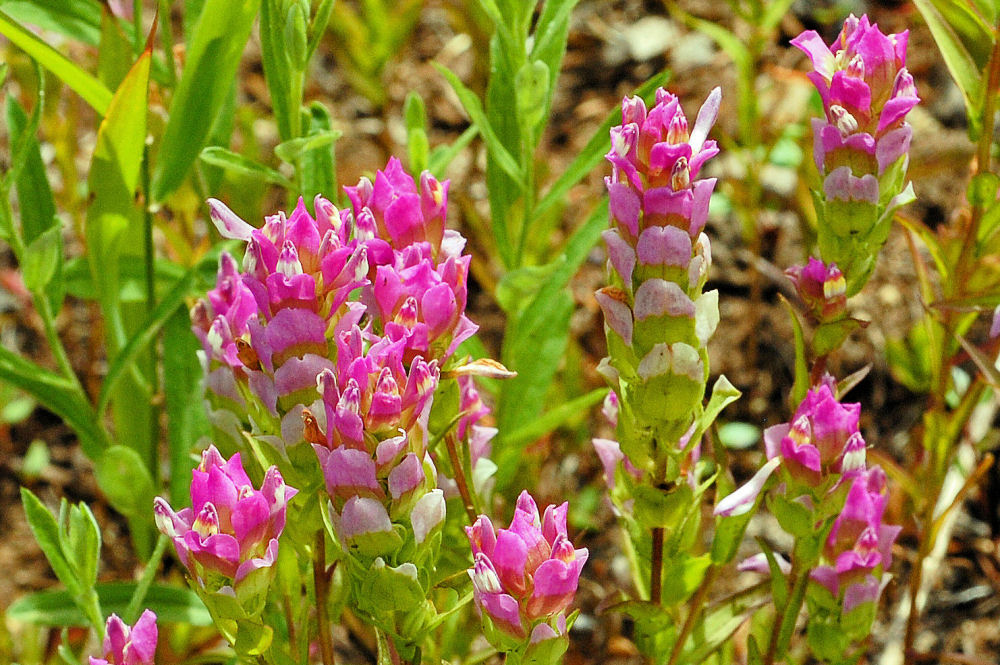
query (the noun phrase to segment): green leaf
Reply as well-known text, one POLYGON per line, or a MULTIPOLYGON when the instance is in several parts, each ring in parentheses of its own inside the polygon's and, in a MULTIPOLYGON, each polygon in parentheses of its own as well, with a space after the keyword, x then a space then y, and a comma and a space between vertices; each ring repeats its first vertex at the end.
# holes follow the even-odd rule
POLYGON ((99 486, 111 505, 119 512, 128 517, 137 519, 151 513, 151 507, 156 494, 152 480, 141 456, 133 448, 122 445, 113 445, 106 450, 95 465, 95 474, 99 486))
POLYGON ((294 189, 293 183, 279 172, 232 151, 218 146, 210 146, 203 149, 199 156, 202 161, 208 164, 219 167, 236 174, 253 178, 281 186, 287 189, 294 189))
POLYGON ((117 89, 127 74, 133 62, 133 50, 131 41, 125 36, 117 19, 106 7, 101 14, 101 39, 98 51, 98 76, 102 83, 110 89, 117 89))
POLYGON ((50 46, 18 23, 6 13, 0 10, 0 33, 59 78, 102 116, 106 114, 112 98, 112 93, 96 78, 72 62, 67 57, 50 46))
POLYGON ((41 404, 64 420, 77 433, 84 453, 93 460, 108 443, 107 433, 100 425, 89 403, 78 387, 68 380, 25 359, 4 347, 0 347, 0 379, 8 382, 30 394, 41 404))
POLYGON ((193 463, 190 453, 200 438, 209 435, 211 430, 201 396, 201 384, 203 372, 196 352, 202 348, 191 330, 191 321, 186 307, 178 306, 167 320, 163 329, 163 365, 170 370, 163 373, 163 385, 167 418, 167 436, 170 497, 172 506, 184 505, 188 501, 193 463))
POLYGON ((970 123, 970 136, 977 137, 981 127, 980 115, 985 93, 982 74, 995 38, 991 31, 962 3, 944 0, 914 0, 914 4, 921 13, 931 32, 948 69, 963 95, 970 123))
POLYGON ((426 113, 423 100, 416 91, 412 91, 407 95, 404 105, 404 114, 407 131, 407 144, 410 172, 419 173, 427 168, 428 152, 429 148, 426 127, 426 113))
POLYGON ((309 124, 307 140, 327 134, 335 135, 330 144, 314 145, 303 154, 300 164, 302 188, 302 194, 307 198, 307 205, 311 208, 316 194, 321 193, 330 198, 334 198, 337 190, 335 150, 330 146, 342 133, 331 129, 332 119, 327 108, 321 102, 312 102, 309 106, 309 124))
POLYGON ((479 133, 478 126, 472 125, 465 130, 462 134, 449 145, 436 147, 431 153, 428 162, 427 168, 433 175, 439 179, 443 179, 447 168, 460 151, 466 147, 479 133))
POLYGON ((593 391, 564 403, 548 411, 504 438, 505 444, 520 448, 543 437, 566 422, 587 412, 592 407, 602 401, 608 392, 608 388, 601 388, 593 391))
POLYGON ((46 230, 57 225, 55 204, 40 152, 38 140, 33 134, 21 137, 30 125, 26 112, 13 95, 7 95, 6 118, 12 148, 18 144, 22 146, 23 155, 12 155, 13 161, 23 160, 23 167, 15 182, 19 204, 21 227, 25 244, 29 244, 46 230))
POLYGON ((97 141, 88 179, 91 201, 87 211, 86 235, 91 273, 102 307, 112 349, 117 350, 124 342, 124 332, 118 300, 119 278, 117 267, 122 235, 130 225, 138 224, 139 214, 134 202, 145 145, 148 86, 151 54, 146 50, 134 65, 117 91, 98 130, 97 141))
POLYGON ((693 500, 693 492, 687 483, 675 484, 669 491, 646 485, 637 485, 633 491, 635 519, 644 528, 662 527, 668 529, 673 529, 680 525, 681 519, 690 507, 693 500))
POLYGON ((746 621, 747 613, 752 611, 767 601, 766 587, 761 584, 746 591, 735 594, 709 607, 692 632, 691 647, 685 649, 683 661, 692 665, 708 662, 710 655, 723 646, 746 621))
POLYGON ((25 487, 21 487, 21 499, 29 526, 37 542, 45 555, 57 577, 67 588, 72 596, 77 596, 83 588, 64 552, 61 535, 56 519, 53 515, 32 492, 25 487))
POLYGON ((806 349, 804 335, 801 324, 793 307, 783 296, 781 301, 789 315, 793 328, 795 355, 795 376, 792 390, 789 396, 789 401, 793 409, 804 399, 810 385, 809 372, 806 360, 806 349))
POLYGON ((26 247, 21 268, 25 286, 33 292, 38 292, 46 288, 54 277, 59 266, 62 255, 62 246, 61 227, 53 226, 36 238, 26 247))
POLYGON ((487 150, 504 172, 509 176, 523 189, 524 183, 524 176, 518 163, 500 140, 488 120, 478 97, 462 83, 454 73, 437 63, 433 63, 438 72, 447 80, 457 94, 462 105, 471 120, 478 128, 487 146, 487 150))
POLYGON ((308 45, 307 58, 311 58, 319 44, 329 22, 335 4, 334 0, 321 0, 314 13, 309 29, 309 40, 308 45))
MULTIPOLYGON (((711 548, 711 555, 713 562, 719 565, 724 565, 732 561, 737 555, 748 524, 755 513, 757 509, 752 509, 740 515, 728 516, 720 516, 716 518, 716 525, 711 548)), ((757 503, 762 499, 758 495, 757 503)))
POLYGON ((851 318, 845 318, 840 320, 822 324, 816 328, 812 340, 812 346, 814 353, 818 356, 826 355, 838 349, 851 333, 862 328, 866 325, 859 320, 851 318))
POLYGON ((768 495, 767 501, 768 509, 776 518, 783 529, 796 538, 804 538, 809 537, 813 534, 815 527, 815 521, 810 510, 800 502, 790 500, 780 494, 768 495))
POLYGON ((99 42, 101 17, 101 4, 93 0, 8 0, 0 4, 4 12, 20 23, 35 26, 73 38, 92 46, 97 46, 99 42))
POLYGON ((100 560, 101 538, 101 532, 96 520, 86 503, 80 502, 79 504, 70 506, 68 514, 68 528, 63 539, 65 546, 64 551, 68 551, 70 557, 69 561, 73 567, 77 578, 84 588, 91 588, 95 584, 100 560))
POLYGON ((169 118, 161 143, 151 189, 151 200, 160 202, 181 184, 194 161, 206 144, 213 124, 224 104, 236 74, 238 64, 258 11, 260 0, 206 0, 187 50, 186 63, 170 106, 169 118))
POLYGON ((795 0, 773 0, 764 3, 765 9, 758 25, 765 32, 769 32, 776 28, 795 0))
MULTIPOLYGON (((88 622, 85 616, 74 604, 68 591, 59 590, 37 592, 22 597, 14 601, 5 612, 6 617, 13 620, 40 625, 59 627, 86 626, 88 622)), ((159 622, 186 623, 196 626, 212 626, 212 619, 202 602, 193 591, 175 586, 153 585, 145 597, 145 606, 154 611, 159 622)), ((106 612, 124 615, 137 584, 132 582, 99 583, 95 587, 102 607, 106 612)))
POLYGON ((323 129, 304 137, 295 138, 278 144, 275 148, 275 154, 284 162, 291 164, 306 152, 321 149, 331 145, 341 136, 342 132, 338 130, 323 129))
POLYGON ((676 605, 687 600, 703 581, 713 562, 708 554, 695 557, 683 554, 668 562, 663 574, 662 600, 667 607, 676 605))
MULTIPOLYGON (((610 128, 621 123, 621 112, 619 107, 610 112, 608 116, 586 145, 535 206, 532 215, 536 219, 545 213, 550 207, 563 200, 568 191, 603 161, 608 148, 610 128)), ((661 72, 650 79, 636 90, 633 94, 641 97, 650 103, 656 88, 666 83, 669 75, 665 72, 661 72)))

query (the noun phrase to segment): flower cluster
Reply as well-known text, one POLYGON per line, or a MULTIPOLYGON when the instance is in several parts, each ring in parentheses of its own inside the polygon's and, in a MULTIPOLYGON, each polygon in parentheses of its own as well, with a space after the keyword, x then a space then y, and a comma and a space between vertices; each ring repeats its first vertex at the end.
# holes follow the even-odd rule
POLYGON ((260 490, 255 490, 242 464, 239 452, 226 461, 213 445, 203 453, 201 463, 192 473, 191 493, 192 507, 175 512, 164 499, 157 497, 154 503, 154 514, 159 530, 172 539, 179 559, 202 588, 212 591, 231 584, 238 590, 241 584, 252 572, 272 567, 277 558, 278 540, 285 526, 287 503, 297 493, 296 489, 286 486, 278 469, 274 467, 268 468, 260 490))
POLYGON ((106 623, 105 638, 103 644, 103 658, 90 657, 88 665, 153 665, 158 639, 158 631, 156 623, 157 615, 147 608, 133 626, 129 626, 115 614, 110 615, 106 623))
POLYGON ((476 523, 466 529, 474 557, 474 565, 469 574, 473 582, 475 602, 487 622, 487 635, 501 648, 529 639, 533 642, 565 633, 565 612, 574 597, 582 568, 588 557, 588 549, 575 549, 568 538, 566 524, 568 503, 547 507, 541 519, 536 504, 525 490, 517 500, 514 516, 508 529, 495 529, 488 517, 481 515, 476 523))
POLYGON ((809 507, 817 524, 830 516, 836 517, 824 549, 825 563, 814 570, 813 578, 828 588, 843 604, 845 612, 862 602, 877 599, 880 588, 880 577, 891 561, 890 548, 900 528, 882 523, 886 500, 885 474, 879 466, 866 467, 866 444, 859 430, 860 405, 856 403, 843 404, 837 400, 832 379, 828 377, 821 385, 809 391, 790 422, 770 427, 763 433, 768 461, 750 481, 718 502, 715 511, 717 515, 730 516, 744 514, 752 508, 770 476, 779 470, 784 481, 783 492, 788 499, 803 501, 809 507))
POLYGON ((691 131, 678 99, 664 89, 657 90, 655 107, 648 110, 640 98, 626 98, 622 105, 622 125, 611 129, 611 150, 606 157, 612 163, 612 175, 605 180, 609 194, 612 228, 604 232, 612 284, 595 294, 605 316, 609 353, 604 372, 622 401, 620 430, 624 452, 640 466, 652 452, 634 446, 632 432, 654 430, 676 443, 692 423, 702 401, 709 369, 706 345, 718 322, 718 292, 702 293, 711 261, 710 242, 702 231, 707 219, 709 202, 716 179, 697 179, 703 163, 719 152, 715 142, 706 138, 718 112, 722 93, 716 87, 702 107, 691 131))
POLYGON ((814 71, 807 74, 820 93, 826 117, 813 120, 815 162, 822 176, 823 220, 819 227, 820 250, 824 260, 836 262, 845 273, 849 296, 861 289, 874 266, 876 256, 887 236, 894 210, 913 198, 911 185, 904 185, 912 129, 905 121, 905 116, 919 101, 913 79, 905 67, 908 32, 885 35, 864 16, 859 19, 851 14, 834 43, 829 48, 814 30, 805 31, 793 40, 792 44, 810 56, 814 71))
MULTIPOLYGON (((247 242, 242 268, 228 254, 221 257, 217 286, 191 312, 195 330, 201 339, 209 376, 207 385, 217 422, 231 430, 247 429, 247 412, 260 439, 285 452, 302 441, 313 443, 340 526, 353 535, 383 530, 390 520, 404 519, 418 503, 425 508, 418 521, 439 513, 439 494, 420 504, 419 499, 434 488, 436 473, 427 455, 428 417, 442 367, 477 327, 465 316, 470 255, 463 255, 465 240, 456 232, 445 229, 448 185, 425 172, 417 184, 394 157, 382 171, 346 190, 351 206, 340 211, 328 200, 317 196, 312 217, 301 200, 292 214, 268 217, 261 229, 250 226, 218 201, 211 201, 213 220, 223 236, 247 242)), ((490 438, 480 433, 480 450, 490 438)))

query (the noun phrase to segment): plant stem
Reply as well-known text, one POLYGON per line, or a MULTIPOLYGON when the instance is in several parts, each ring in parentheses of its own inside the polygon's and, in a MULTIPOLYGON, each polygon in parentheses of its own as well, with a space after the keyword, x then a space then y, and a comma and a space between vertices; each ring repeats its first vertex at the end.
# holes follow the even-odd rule
POLYGON ((317 625, 318 639, 323 665, 335 665, 335 654, 332 639, 332 627, 329 619, 328 604, 330 573, 326 568, 325 557, 325 532, 321 530, 317 533, 313 564, 314 581, 317 610, 317 625))
POLYGON ((694 596, 687 604, 691 608, 674 645, 667 665, 676 665, 687 639, 693 629, 697 619, 705 605, 705 598, 720 567, 713 565, 706 573, 694 596))
POLYGON ((470 524, 474 524, 478 516, 475 507, 465 471, 460 459, 457 447, 456 436, 450 432, 445 435, 446 446, 458 489, 470 524))
POLYGON ((160 535, 154 550, 145 568, 124 614, 124 618, 127 623, 132 624, 139 618, 139 610, 142 606, 148 591, 154 579, 165 551, 171 539, 165 535, 160 535))
POLYGON ((661 601, 664 531, 664 527, 653 527, 651 532, 652 540, 651 566, 650 577, 650 602, 659 605, 661 601))
POLYGON ((776 624, 772 633, 767 653, 764 661, 765 665, 774 665, 779 654, 787 648, 787 644, 805 597, 805 591, 809 576, 809 566, 804 572, 800 570, 801 565, 797 557, 793 560, 792 569, 787 577, 790 583, 790 592, 788 603, 784 609, 779 610, 780 614, 776 615, 776 624), (786 625, 790 619, 792 625, 786 625))

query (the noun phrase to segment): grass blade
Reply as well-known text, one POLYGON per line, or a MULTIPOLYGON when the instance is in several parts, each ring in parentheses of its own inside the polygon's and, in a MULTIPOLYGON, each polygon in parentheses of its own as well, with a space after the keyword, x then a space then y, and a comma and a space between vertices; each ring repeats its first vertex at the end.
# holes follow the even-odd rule
POLYGON ((260 0, 207 0, 204 4, 187 53, 186 64, 170 107, 169 118, 161 144, 151 190, 151 200, 160 202, 182 183, 194 161, 207 143, 214 121, 224 104, 259 7, 260 0))
POLYGON ((100 115, 106 115, 112 98, 112 93, 96 78, 22 26, 7 14, 0 10, 0 33, 55 75, 85 100, 100 115))

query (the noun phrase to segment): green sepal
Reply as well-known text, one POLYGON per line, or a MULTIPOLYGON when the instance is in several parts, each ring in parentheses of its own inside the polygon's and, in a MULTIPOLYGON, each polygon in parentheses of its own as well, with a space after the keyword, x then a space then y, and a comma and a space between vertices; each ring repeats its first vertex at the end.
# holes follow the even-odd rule
POLYGON ((650 529, 657 527, 668 529, 673 529, 680 525, 682 517, 690 507, 694 499, 692 490, 688 484, 682 482, 664 490, 646 485, 637 485, 633 492, 635 517, 642 527, 650 529))
POLYGON ((791 500, 780 494, 772 494, 766 498, 768 509, 776 518, 780 526, 788 533, 797 538, 808 538, 814 533, 815 521, 810 510, 800 502, 791 500))
POLYGON ((562 658, 568 648, 569 642, 568 635, 558 635, 554 637, 529 644, 520 660, 521 665, 558 665, 562 662, 562 658))
POLYGON ((824 323, 817 327, 812 338, 812 345, 813 353, 818 356, 827 355, 840 347, 849 335, 855 331, 866 327, 868 323, 854 318, 845 318, 838 320, 824 323))
POLYGON ((377 557, 358 585, 357 601, 359 609, 375 616, 388 614, 394 611, 408 612, 418 607, 424 601, 425 593, 419 581, 416 567, 408 562, 396 567, 389 567, 382 557, 377 557))

